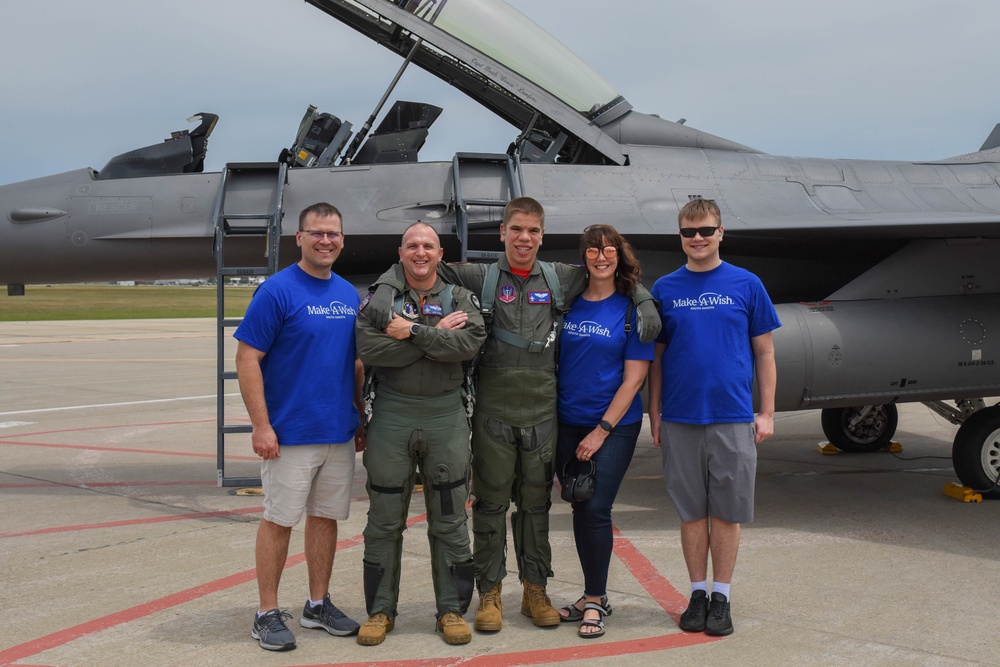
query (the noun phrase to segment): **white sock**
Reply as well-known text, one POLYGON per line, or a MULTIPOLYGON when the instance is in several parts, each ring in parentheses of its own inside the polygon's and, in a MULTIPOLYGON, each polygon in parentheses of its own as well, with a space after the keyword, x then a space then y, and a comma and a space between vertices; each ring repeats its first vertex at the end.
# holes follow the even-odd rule
POLYGON ((323 600, 318 601, 318 602, 313 600, 310 598, 308 602, 311 607, 313 607, 322 606, 323 602, 323 600))
POLYGON ((713 582, 713 593, 719 593, 725 596, 726 600, 729 601, 731 583, 713 582))
POLYGON ((700 590, 703 591, 708 592, 707 584, 707 580, 703 581, 697 582, 691 582, 691 587, 692 595, 696 591, 700 590))

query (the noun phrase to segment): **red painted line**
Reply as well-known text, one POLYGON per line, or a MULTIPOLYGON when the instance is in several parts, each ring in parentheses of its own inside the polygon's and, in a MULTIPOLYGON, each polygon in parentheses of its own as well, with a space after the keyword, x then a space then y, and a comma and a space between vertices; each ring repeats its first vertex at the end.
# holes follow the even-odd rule
MULTIPOLYGON (((418 659, 398 661, 368 661, 356 663, 341 663, 342 667, 445 667, 460 664, 464 667, 511 667, 635 654, 709 643, 722 639, 698 633, 673 632, 647 638, 590 644, 575 644, 558 648, 523 651, 498 655, 491 654, 468 657, 459 656, 435 659, 418 659)), ((106 616, 0 651, 0 664, 7 664, 65 644, 85 636, 117 626, 255 579, 256 569, 251 569, 106 616)), ((684 609, 684 597, 659 573, 648 559, 615 527, 615 554, 666 612, 672 616, 684 609)), ((338 551, 363 545, 363 535, 338 542, 338 551)), ((286 559, 285 568, 304 562, 304 553, 286 559)), ((409 527, 426 519, 426 515, 412 517, 407 523, 409 527)))
POLYGON ((190 519, 196 519, 258 513, 263 512, 263 507, 256 507, 222 511, 194 513, 157 517, 153 517, 87 524, 52 527, 28 531, 18 532, 0 533, 0 538, 20 537, 83 530, 118 527, 166 522, 190 519))
POLYGON ((658 604, 676 621, 687 606, 687 600, 656 568, 635 546, 632 542, 622 535, 616 526, 613 526, 614 536, 614 553, 658 604))
MULTIPOLYGON (((26 658, 106 629, 142 618, 163 610, 192 601, 201 597, 255 580, 257 569, 253 568, 182 591, 62 630, 10 648, 0 652, 0 665, 5 665, 20 659, 26 658)), ((337 550, 348 549, 363 544, 363 535, 358 535, 351 538, 338 541, 337 550)), ((286 559, 285 568, 300 564, 306 560, 303 552, 286 559)))
MULTIPOLYGON (((216 422, 217 418, 206 419, 160 422, 129 424, 106 425, 87 427, 81 427, 15 434, 8 436, 17 438, 24 437, 33 437, 52 434, 82 432, 97 430, 108 430, 128 428, 182 425, 200 423, 216 422)), ((235 420, 238 421, 249 421, 247 420, 235 420)))

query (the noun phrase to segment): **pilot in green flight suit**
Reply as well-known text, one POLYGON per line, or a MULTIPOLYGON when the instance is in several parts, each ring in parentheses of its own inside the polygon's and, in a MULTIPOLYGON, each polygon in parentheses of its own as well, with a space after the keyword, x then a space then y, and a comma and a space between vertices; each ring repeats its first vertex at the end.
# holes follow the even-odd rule
MULTIPOLYGON (((499 631, 502 627, 501 583, 506 574, 506 515, 512 500, 517 508, 511 518, 516 558, 523 587, 521 613, 530 616, 537 627, 559 625, 560 617, 545 592, 548 577, 552 575, 548 525, 556 432, 556 342, 562 322, 560 308, 584 290, 587 272, 581 267, 535 261, 544 234, 544 210, 535 199, 524 197, 511 201, 505 209, 501 235, 506 255, 495 264, 441 264, 437 270, 444 279, 482 295, 484 310, 489 310, 490 334, 478 366, 476 407, 473 418, 473 526, 475 573, 480 599, 475 626, 480 631, 499 631)), ((649 293, 643 289, 636 297, 643 340, 651 340, 659 330, 659 319, 649 293)), ((376 313, 386 313, 393 289, 399 285, 398 271, 391 270, 381 277, 370 309, 376 313)))
POLYGON ((465 508, 469 493, 470 431, 464 384, 464 363, 475 356, 487 337, 477 298, 470 291, 444 283, 435 272, 443 252, 434 229, 418 222, 404 232, 400 253, 407 287, 399 297, 390 323, 384 331, 375 327, 363 303, 356 325, 358 354, 367 367, 374 370, 374 394, 363 461, 368 474, 369 513, 364 535, 364 587, 369 618, 358 633, 359 644, 378 645, 393 628, 397 609, 402 541, 417 465, 423 478, 434 587, 437 609, 437 626, 449 644, 464 644, 471 640, 471 631, 462 616, 467 610, 472 596, 474 575, 465 508))

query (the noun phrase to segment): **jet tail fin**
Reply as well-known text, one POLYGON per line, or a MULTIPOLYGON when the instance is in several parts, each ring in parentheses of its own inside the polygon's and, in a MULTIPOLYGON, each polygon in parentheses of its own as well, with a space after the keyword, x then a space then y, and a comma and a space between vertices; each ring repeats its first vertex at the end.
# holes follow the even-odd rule
POLYGON ((998 123, 987 138, 979 151, 985 151, 1000 148, 1000 123, 998 123))

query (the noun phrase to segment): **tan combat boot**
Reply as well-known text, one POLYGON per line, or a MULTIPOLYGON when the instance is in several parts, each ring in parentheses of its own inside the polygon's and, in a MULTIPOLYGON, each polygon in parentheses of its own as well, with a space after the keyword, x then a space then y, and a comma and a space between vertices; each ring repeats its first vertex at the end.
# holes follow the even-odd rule
POLYGON ((559 612, 552 605, 544 586, 523 581, 524 589, 521 606, 521 613, 532 618, 533 624, 538 627, 558 626, 561 621, 559 612))
POLYGON ((446 612, 437 622, 436 629, 443 633, 444 641, 448 644, 465 644, 471 642, 471 630, 462 616, 455 612, 446 612))
POLYGON ((480 594, 479 606, 477 611, 474 625, 476 630, 483 631, 500 631, 502 627, 502 604, 501 597, 502 583, 498 583, 492 589, 480 594))
POLYGON ((361 627, 357 636, 357 642, 362 645, 366 645, 370 646, 377 645, 383 642, 387 633, 393 630, 395 622, 384 613, 380 612, 371 616, 361 627))

